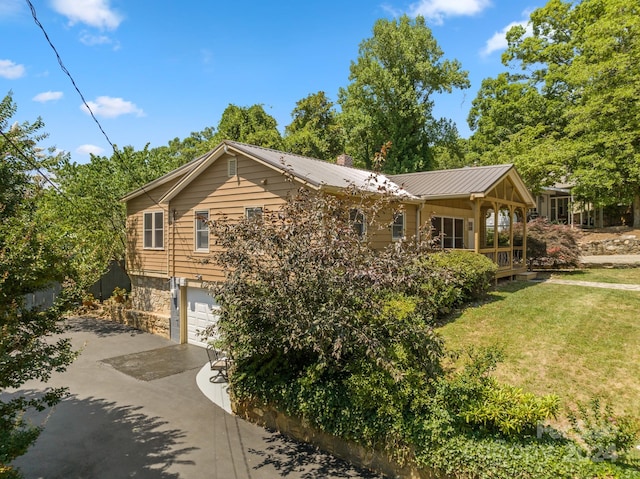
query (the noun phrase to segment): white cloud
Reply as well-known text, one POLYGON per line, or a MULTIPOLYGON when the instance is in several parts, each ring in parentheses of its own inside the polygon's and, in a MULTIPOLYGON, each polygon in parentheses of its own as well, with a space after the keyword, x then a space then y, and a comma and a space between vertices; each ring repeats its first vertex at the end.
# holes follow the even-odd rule
POLYGON ((20 64, 17 64, 10 60, 0 60, 0 77, 8 79, 16 79, 21 77, 25 75, 26 70, 24 66, 20 64))
POLYGON ((53 101, 58 100, 63 97, 63 92, 57 91, 49 91, 43 92, 38 94, 31 99, 34 101, 44 103, 49 101, 53 101))
MULTIPOLYGON (((105 96, 100 96, 94 101, 88 101, 87 103, 94 115, 109 118, 115 118, 122 115, 130 114, 134 114, 137 116, 145 116, 144 111, 131 102, 123 100, 122 98, 117 98, 105 96)), ((84 104, 80 108, 87 113, 90 113, 84 104)))
POLYGON ((527 32, 525 36, 529 36, 533 33, 531 27, 528 23, 528 21, 522 21, 520 22, 513 22, 504 27, 501 31, 497 32, 490 38, 486 42, 485 46, 480 53, 483 56, 487 56, 494 52, 506 49, 508 45, 506 37, 507 32, 513 27, 519 25, 525 27, 527 32))
POLYGON ((97 155, 101 155, 104 151, 104 149, 98 146, 89 144, 83 144, 85 145, 81 145, 77 148, 76 149, 76 153, 84 155, 91 155, 89 154, 97 155))
POLYGON ((112 39, 105 35, 93 35, 85 31, 80 34, 80 42, 88 46, 109 44, 112 43, 112 39))
POLYGON ((52 0, 52 6, 55 11, 67 17, 71 25, 78 23, 82 23, 97 28, 111 30, 115 30, 123 20, 124 17, 110 7, 110 0, 85 0, 81 1, 75 0, 52 0))
POLYGON ((436 24, 442 24, 445 17, 462 16, 472 16, 479 13, 491 5, 491 0, 419 0, 418 2, 411 5, 409 14, 412 16, 420 15, 430 20, 436 24))
POLYGON ((106 35, 96 35, 89 33, 91 32, 83 31, 80 34, 80 42, 88 46, 103 45, 113 45, 113 50, 120 50, 120 43, 112 38, 106 35))

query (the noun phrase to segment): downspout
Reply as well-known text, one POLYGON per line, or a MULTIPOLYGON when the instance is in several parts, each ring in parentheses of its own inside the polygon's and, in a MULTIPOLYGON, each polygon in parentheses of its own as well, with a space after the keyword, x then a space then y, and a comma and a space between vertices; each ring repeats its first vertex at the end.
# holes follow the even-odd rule
POLYGON ((416 230, 415 235, 416 233, 416 240, 418 244, 421 240, 420 236, 421 224, 421 212, 422 204, 417 204, 416 207, 416 230))

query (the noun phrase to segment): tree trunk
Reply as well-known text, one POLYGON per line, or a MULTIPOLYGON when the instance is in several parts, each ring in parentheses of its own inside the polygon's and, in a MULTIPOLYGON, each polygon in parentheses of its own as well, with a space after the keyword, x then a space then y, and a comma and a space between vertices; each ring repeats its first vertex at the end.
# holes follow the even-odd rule
POLYGON ((640 193, 638 193, 634 196, 633 205, 633 227, 636 228, 640 229, 640 193))

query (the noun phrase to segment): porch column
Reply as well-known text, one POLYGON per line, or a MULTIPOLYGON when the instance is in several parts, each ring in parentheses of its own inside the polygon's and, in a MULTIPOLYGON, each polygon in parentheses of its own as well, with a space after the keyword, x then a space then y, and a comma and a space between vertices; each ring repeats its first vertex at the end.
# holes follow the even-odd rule
POLYGON ((475 253, 479 253, 481 246, 481 241, 480 233, 484 226, 481 227, 480 220, 481 212, 482 208, 479 200, 474 200, 474 247, 475 253))
POLYGON ((515 209, 513 205, 508 206, 509 210, 510 234, 509 240, 510 252, 509 256, 510 260, 510 269, 513 270, 514 268, 514 244, 513 240, 514 234, 513 227, 514 213, 515 209))
MULTIPOLYGON (((523 264, 528 271, 527 262, 527 226, 526 215, 523 219, 523 253, 522 251, 523 264)), ((525 207, 523 208, 526 208, 526 204, 525 207)), ((525 211, 527 210, 522 210, 525 211)))
POLYGON ((494 222, 493 229, 494 227, 493 235, 494 261, 499 268, 498 248, 499 246, 498 232, 499 216, 499 203, 495 202, 492 205, 494 213, 494 222))

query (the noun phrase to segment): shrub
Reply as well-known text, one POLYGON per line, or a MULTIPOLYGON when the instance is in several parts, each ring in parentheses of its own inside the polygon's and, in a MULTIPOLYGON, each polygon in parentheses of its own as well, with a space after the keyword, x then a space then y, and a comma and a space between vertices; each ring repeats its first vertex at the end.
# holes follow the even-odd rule
POLYGON ((223 218, 212 221, 212 230, 222 251, 212 258, 228 272, 225 283, 215 286, 214 293, 223 309, 218 327, 237 359, 246 356, 273 357, 284 354, 295 353, 342 370, 347 362, 366 358, 397 375, 401 374, 398 364, 403 361, 411 362, 434 374, 438 372, 441 353, 441 342, 432 329, 413 315, 394 308, 390 294, 402 291, 407 265, 414 263, 420 245, 395 245, 383 251, 374 251, 363 237, 358 236, 348 212, 353 209, 363 211, 370 230, 377 227, 381 212, 396 209, 392 197, 383 195, 377 201, 356 190, 341 198, 300 189, 279 211, 265 211, 261 220, 230 221, 223 218))
POLYGON ((449 411, 458 430, 471 429, 492 435, 496 433, 510 439, 536 435, 538 425, 557 415, 559 407, 559 399, 556 395, 539 396, 525 392, 518 388, 500 383, 490 375, 501 355, 498 350, 490 348, 479 352, 471 351, 467 362, 461 371, 439 379, 434 397, 436 401, 441 401, 444 408, 449 411))
POLYGON ((415 295, 418 299, 417 310, 425 320, 432 321, 450 313, 454 308, 484 296, 490 288, 496 272, 496 265, 489 259, 482 255, 467 251, 450 250, 445 252, 436 252, 419 257, 410 267, 410 275, 412 281, 408 281, 408 292, 415 295))
POLYGON ((564 267, 576 267, 579 263, 580 253, 580 249, 577 242, 578 233, 569 226, 560 224, 554 224, 543 218, 538 218, 527 223, 527 257, 530 268, 537 266, 564 267))
POLYGON ((587 403, 577 403, 577 411, 571 411, 568 416, 573 432, 585 449, 586 455, 596 461, 615 461, 619 455, 625 453, 634 446, 639 437, 640 431, 638 422, 626 416, 616 416, 609 404, 603 405, 599 398, 593 398, 587 403))

